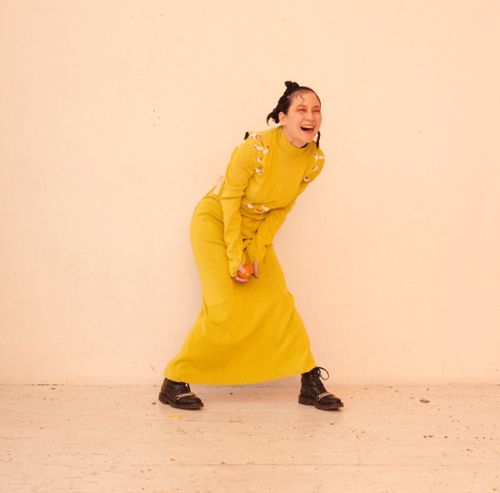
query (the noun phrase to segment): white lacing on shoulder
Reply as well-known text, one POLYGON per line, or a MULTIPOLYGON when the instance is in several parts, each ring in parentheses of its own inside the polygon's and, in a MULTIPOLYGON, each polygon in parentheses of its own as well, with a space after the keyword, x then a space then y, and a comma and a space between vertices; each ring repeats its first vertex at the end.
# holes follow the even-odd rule
POLYGON ((248 135, 248 138, 258 141, 261 144, 255 143, 253 146, 257 152, 256 159, 258 165, 255 169, 255 174, 260 174, 264 172, 264 167, 261 165, 263 161, 265 156, 269 153, 269 147, 264 144, 264 140, 262 136, 254 132, 253 132, 248 135))
POLYGON ((324 160, 325 158, 325 156, 323 155, 321 155, 316 152, 314 155, 314 159, 316 163, 319 160, 324 160))

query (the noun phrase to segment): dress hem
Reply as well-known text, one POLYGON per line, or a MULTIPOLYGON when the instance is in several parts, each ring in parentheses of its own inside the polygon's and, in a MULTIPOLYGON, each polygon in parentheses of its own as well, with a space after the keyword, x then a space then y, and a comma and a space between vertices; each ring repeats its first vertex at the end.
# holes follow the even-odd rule
POLYGON ((252 385, 269 382, 286 378, 308 372, 317 365, 313 361, 312 366, 299 370, 293 372, 271 377, 265 377, 249 380, 248 379, 240 380, 211 379, 210 381, 205 379, 190 378, 185 380, 180 380, 178 378, 172 378, 167 375, 167 371, 162 375, 169 380, 186 382, 190 384, 201 385, 226 386, 241 385, 252 385))

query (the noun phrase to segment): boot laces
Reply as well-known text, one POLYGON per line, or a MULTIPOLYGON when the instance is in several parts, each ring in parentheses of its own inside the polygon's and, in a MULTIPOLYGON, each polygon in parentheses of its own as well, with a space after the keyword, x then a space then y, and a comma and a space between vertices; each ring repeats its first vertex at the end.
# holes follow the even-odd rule
POLYGON ((321 367, 317 367, 315 370, 314 374, 316 377, 316 384, 317 388, 320 392, 320 395, 323 395, 327 393, 326 389, 322 381, 320 380, 326 380, 329 378, 329 374, 327 370, 325 368, 321 367), (322 370, 326 371, 327 377, 325 378, 322 373, 322 370))
POLYGON ((329 371, 322 367, 317 367, 316 370, 317 375, 322 379, 324 380, 328 380, 329 378, 329 371), (323 376, 322 371, 323 370, 325 371, 327 375, 326 378, 323 376))
POLYGON ((311 385, 315 390, 319 394, 327 392, 321 380, 325 380, 329 378, 329 371, 322 367, 315 367, 307 373, 302 375, 306 378, 305 382, 310 381, 305 385, 311 385), (322 371, 326 372, 326 379, 322 372, 322 371), (306 377, 309 376, 309 378, 306 377))

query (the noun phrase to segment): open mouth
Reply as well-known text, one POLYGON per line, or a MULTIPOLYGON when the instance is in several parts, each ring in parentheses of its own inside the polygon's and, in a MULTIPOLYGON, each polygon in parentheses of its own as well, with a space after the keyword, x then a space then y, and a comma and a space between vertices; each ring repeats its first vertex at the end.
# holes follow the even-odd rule
POLYGON ((314 126, 300 126, 301 130, 307 133, 313 133, 314 131, 314 126))

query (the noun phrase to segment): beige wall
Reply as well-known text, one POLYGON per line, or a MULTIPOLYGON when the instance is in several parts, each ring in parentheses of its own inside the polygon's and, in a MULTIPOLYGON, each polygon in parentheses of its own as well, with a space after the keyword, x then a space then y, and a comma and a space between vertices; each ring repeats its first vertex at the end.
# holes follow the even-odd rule
POLYGON ((200 292, 188 239, 189 219, 195 203, 224 169, 230 153, 246 129, 260 129, 282 91, 285 78, 316 87, 324 106, 323 146, 328 159, 323 175, 306 193, 280 233, 277 246, 290 286, 307 326, 318 362, 332 371, 339 382, 499 382, 500 315, 500 106, 499 29, 500 3, 492 0, 356 1, 278 1, 24 1, 0 1, 0 274, 0 382, 157 383, 166 360, 175 353, 200 308, 200 292))

